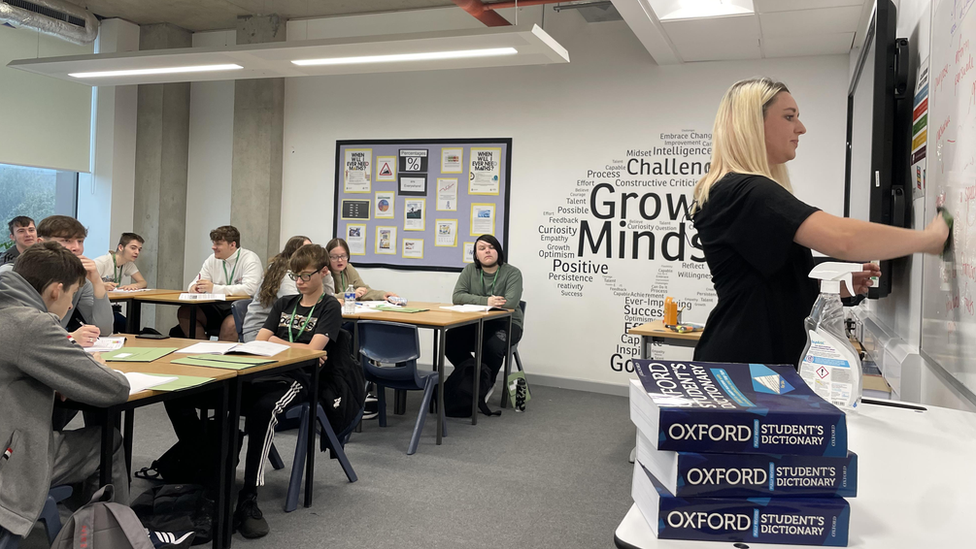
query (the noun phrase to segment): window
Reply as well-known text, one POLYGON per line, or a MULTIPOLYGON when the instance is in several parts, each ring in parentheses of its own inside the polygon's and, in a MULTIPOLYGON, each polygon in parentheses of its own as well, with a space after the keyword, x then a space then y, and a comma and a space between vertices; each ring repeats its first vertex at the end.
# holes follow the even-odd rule
POLYGON ((39 168, 32 168, 0 164, 0 225, 5 236, 0 239, 0 251, 7 249, 14 242, 7 237, 7 224, 13 217, 24 215, 32 218, 36 223, 48 216, 55 214, 69 215, 76 218, 77 188, 78 172, 73 172, 39 168))

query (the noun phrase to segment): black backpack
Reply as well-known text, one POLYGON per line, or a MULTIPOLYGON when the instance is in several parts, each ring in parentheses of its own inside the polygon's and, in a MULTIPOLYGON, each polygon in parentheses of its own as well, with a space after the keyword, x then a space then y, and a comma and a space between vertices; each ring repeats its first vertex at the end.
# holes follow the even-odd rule
POLYGON ((153 531, 166 532, 194 532, 191 545, 198 545, 211 541, 213 534, 213 501, 207 494, 203 486, 191 484, 167 484, 153 487, 136 498, 131 507, 146 528, 153 531))
MULTIPOLYGON (((444 383, 444 396, 445 414, 449 417, 471 417, 472 387, 476 362, 472 357, 458 365, 444 383)), ((493 385, 491 373, 488 367, 482 364, 479 388, 479 394, 481 398, 478 403, 478 408, 483 414, 491 416, 502 415, 500 411, 491 411, 484 400, 484 396, 490 391, 493 385)), ((437 396, 435 387, 434 400, 437 396)))
MULTIPOLYGON (((352 425, 363 408, 366 395, 363 368, 352 352, 352 336, 348 331, 340 329, 334 344, 328 349, 328 359, 320 374, 319 383, 319 401, 334 431, 337 435, 352 425)), ((322 437, 323 450, 326 438, 322 437)))

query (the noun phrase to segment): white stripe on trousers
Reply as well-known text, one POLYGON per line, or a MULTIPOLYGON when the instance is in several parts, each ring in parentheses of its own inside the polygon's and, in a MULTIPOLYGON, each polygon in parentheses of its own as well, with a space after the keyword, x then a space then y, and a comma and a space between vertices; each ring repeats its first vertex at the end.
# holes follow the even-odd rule
POLYGON ((265 469, 275 433, 275 427, 278 422, 277 417, 289 404, 301 390, 302 386, 298 381, 294 381, 292 385, 289 389, 276 403, 273 409, 262 447, 261 460, 259 464, 257 478, 257 486, 263 486, 265 469))

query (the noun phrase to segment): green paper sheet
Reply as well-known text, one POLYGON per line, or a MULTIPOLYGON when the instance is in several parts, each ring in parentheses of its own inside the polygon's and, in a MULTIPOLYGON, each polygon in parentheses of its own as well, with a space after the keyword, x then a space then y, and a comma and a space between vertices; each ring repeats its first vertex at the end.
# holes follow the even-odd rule
POLYGON ((123 347, 123 348, 107 353, 101 355, 105 361, 128 362, 151 362, 176 351, 176 348, 137 347, 123 347))
POLYGON ((428 311, 430 309, 424 308, 414 308, 391 306, 384 306, 382 305, 375 308, 377 310, 389 312, 412 313, 416 313, 428 311))
POLYGON ((235 363, 253 365, 260 365, 273 363, 276 360, 266 357, 243 356, 237 355, 223 355, 201 354, 199 355, 188 355, 188 358, 200 360, 215 361, 230 363, 235 363))
MULTIPOLYGON (((178 375, 176 380, 151 388, 154 391, 174 391, 191 388, 211 382, 214 380, 213 378, 194 376, 178 375)), ((173 377, 172 375, 160 374, 145 374, 160 377, 173 377)))
POLYGON ((245 361, 230 361, 207 359, 197 358, 201 355, 172 360, 173 365, 174 364, 203 367, 220 368, 236 370, 241 370, 265 364, 273 363, 273 360, 245 361))

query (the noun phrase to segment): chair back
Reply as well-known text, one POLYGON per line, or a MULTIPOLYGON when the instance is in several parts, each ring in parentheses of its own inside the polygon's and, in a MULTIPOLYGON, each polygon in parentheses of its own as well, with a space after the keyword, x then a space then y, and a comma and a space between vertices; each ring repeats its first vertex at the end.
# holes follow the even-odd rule
POLYGON ((239 341, 243 342, 243 331, 244 321, 248 307, 252 301, 252 299, 245 299, 241 300, 232 301, 231 308, 232 314, 235 322, 238 339, 239 341))
POLYGON ((522 299, 519 303, 519 307, 523 315, 523 319, 524 317, 526 306, 526 302, 523 300, 522 299))
POLYGON ((416 361, 420 356, 419 332, 416 326, 400 323, 376 321, 360 321, 355 324, 358 331, 359 351, 363 358, 362 363, 367 376, 394 381, 417 380, 416 361), (373 362, 392 365, 390 366, 379 366, 373 362))

